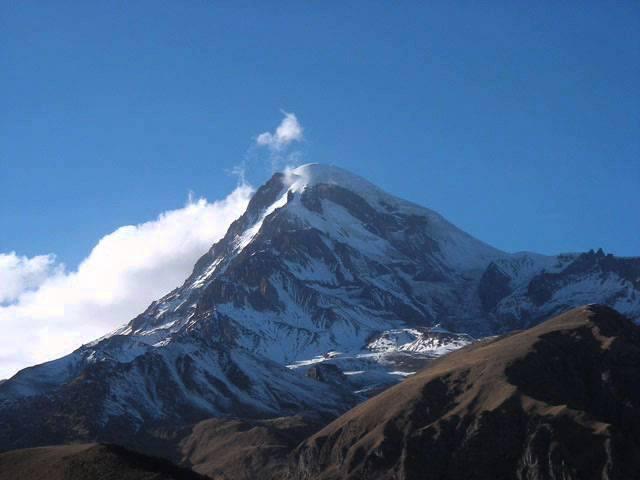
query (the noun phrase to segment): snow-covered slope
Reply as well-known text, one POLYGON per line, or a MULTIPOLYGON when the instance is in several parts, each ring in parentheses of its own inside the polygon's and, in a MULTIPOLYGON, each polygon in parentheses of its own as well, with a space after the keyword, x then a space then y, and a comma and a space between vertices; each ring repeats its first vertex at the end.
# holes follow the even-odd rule
POLYGON ((438 325, 434 327, 418 327, 387 330, 370 337, 364 347, 358 351, 330 351, 312 358, 298 361, 288 366, 294 371, 303 375, 321 379, 326 382, 339 385, 355 393, 358 399, 367 398, 425 367, 433 359, 473 343, 475 339, 468 335, 450 332, 438 325))
POLYGON ((527 253, 507 254, 469 236, 436 213, 386 193, 360 177, 331 166, 307 165, 274 176, 255 193, 245 213, 231 225, 224 238, 202 256, 185 282, 121 328, 59 360, 24 370, 0 386, 0 420, 10 426, 0 433, 0 446, 28 440, 29 434, 15 437, 27 418, 32 430, 70 438, 79 429, 89 437, 127 425, 123 431, 139 430, 150 423, 171 421, 174 425, 212 415, 267 416, 310 410, 332 414, 349 406, 363 394, 413 371, 433 356, 465 345, 471 338, 446 333, 433 327, 482 336, 526 326, 562 309, 589 302, 608 303, 635 318, 640 318, 640 260, 621 259, 598 253, 546 256, 527 253), (64 417, 71 404, 76 426, 69 430, 66 421, 45 426, 31 414, 37 410, 64 417))

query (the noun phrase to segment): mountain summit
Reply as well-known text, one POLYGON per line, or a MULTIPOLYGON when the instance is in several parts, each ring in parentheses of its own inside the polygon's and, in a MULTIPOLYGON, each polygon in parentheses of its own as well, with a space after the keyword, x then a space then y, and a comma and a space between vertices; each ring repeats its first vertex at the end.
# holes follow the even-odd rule
POLYGON ((313 164, 278 173, 257 190, 243 215, 231 224, 225 236, 200 258, 184 284, 154 303, 126 325, 60 359, 23 370, 0 386, 0 449, 58 443, 72 439, 110 441, 129 444, 162 427, 183 425, 213 416, 268 417, 309 411, 330 416, 343 412, 353 404, 411 373, 435 356, 467 344, 477 337, 529 326, 553 314, 590 301, 609 304, 637 321, 640 317, 640 259, 617 258, 600 252, 554 256, 504 253, 470 236, 434 212, 386 193, 365 180, 339 168, 313 164))
POLYGON ((463 311, 447 312, 440 305, 450 308, 466 296, 463 285, 470 270, 479 276, 483 267, 505 254, 472 238, 433 212, 385 193, 365 180, 338 168, 313 164, 277 174, 256 193, 244 215, 232 224, 226 236, 198 261, 194 270, 183 286, 153 305, 118 333, 144 337, 201 323, 203 313, 241 325, 246 338, 240 339, 243 346, 284 363, 311 357, 333 349, 358 348, 372 332, 409 324, 430 326, 444 319, 444 314, 461 318, 463 311))

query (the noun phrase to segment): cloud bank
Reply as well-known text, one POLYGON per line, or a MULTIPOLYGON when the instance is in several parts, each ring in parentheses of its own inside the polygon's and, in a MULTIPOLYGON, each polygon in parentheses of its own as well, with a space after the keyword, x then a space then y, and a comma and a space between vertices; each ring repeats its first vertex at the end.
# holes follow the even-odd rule
POLYGON ((14 251, 7 254, 0 253, 0 305, 17 300, 23 292, 37 288, 50 276, 56 268, 54 255, 41 255, 30 258, 23 256, 18 256, 14 251))
MULTIPOLYGON (((195 262, 212 244, 223 236, 231 222, 243 213, 253 192, 251 187, 242 185, 223 200, 210 202, 205 199, 190 200, 185 207, 162 213, 157 219, 138 225, 124 226, 100 239, 87 257, 75 271, 66 271, 64 265, 57 263, 54 255, 42 255, 29 258, 11 252, 0 255, 0 379, 9 377, 21 368, 62 356, 85 343, 101 336, 125 323, 146 308, 150 302, 162 296, 183 282, 191 271, 195 262)), ((274 134, 283 142, 300 134, 292 133, 290 124, 274 134)))

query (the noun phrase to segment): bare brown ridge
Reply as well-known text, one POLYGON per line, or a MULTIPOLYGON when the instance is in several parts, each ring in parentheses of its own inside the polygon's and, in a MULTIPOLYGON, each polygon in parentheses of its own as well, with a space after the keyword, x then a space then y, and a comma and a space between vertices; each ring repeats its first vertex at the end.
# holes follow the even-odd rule
POLYGON ((568 480, 611 479, 630 480, 640 476, 640 328, 611 308, 600 305, 587 305, 570 311, 530 329, 473 345, 444 357, 413 377, 351 410, 308 439, 295 451, 291 477, 298 479, 519 479, 526 480, 559 479, 568 480))

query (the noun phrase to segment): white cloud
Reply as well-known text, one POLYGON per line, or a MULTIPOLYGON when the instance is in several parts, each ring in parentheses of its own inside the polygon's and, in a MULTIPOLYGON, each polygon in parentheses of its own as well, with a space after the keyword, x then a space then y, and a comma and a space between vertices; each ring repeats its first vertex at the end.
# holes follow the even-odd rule
POLYGON ((6 378, 21 368, 61 356, 123 324, 145 309, 148 304, 182 283, 191 271, 196 260, 217 240, 223 236, 231 222, 244 212, 253 190, 244 184, 220 202, 209 202, 204 199, 192 200, 183 208, 162 213, 157 219, 136 226, 124 226, 102 238, 75 271, 67 272, 50 254, 31 258, 19 257, 14 253, 0 254, 0 378, 6 378))
POLYGON ((256 139, 256 143, 261 146, 266 146, 273 150, 281 150, 293 142, 303 140, 303 129, 295 114, 284 112, 284 118, 276 129, 274 133, 268 132, 261 133, 256 139))
POLYGON ((14 251, 7 254, 0 253, 0 305, 4 303, 12 302, 18 299, 21 294, 28 290, 37 288, 50 276, 55 269, 55 256, 51 255, 41 255, 30 258, 23 256, 18 256, 14 251))

